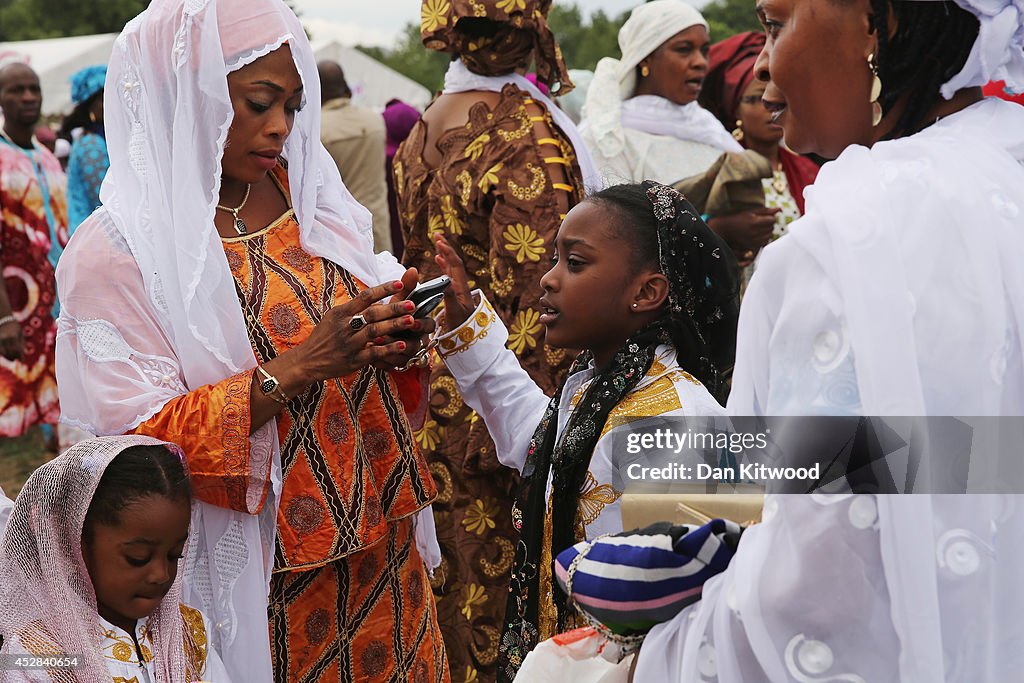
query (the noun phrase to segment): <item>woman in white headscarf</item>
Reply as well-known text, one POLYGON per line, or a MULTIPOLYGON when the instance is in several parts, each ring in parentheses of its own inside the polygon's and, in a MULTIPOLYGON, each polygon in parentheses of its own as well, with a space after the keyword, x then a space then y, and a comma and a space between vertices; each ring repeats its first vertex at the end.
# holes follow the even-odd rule
MULTIPOLYGON (((622 58, 604 58, 599 62, 588 90, 582 115, 581 134, 606 185, 652 180, 668 185, 706 172, 725 152, 753 155, 752 165, 764 164, 759 155, 745 151, 712 113, 701 107, 697 100, 707 75, 710 40, 708 25, 700 12, 682 0, 655 0, 636 6, 618 34, 622 58)), ((708 225, 729 244, 742 267, 751 263, 758 250, 769 241, 778 209, 759 207, 711 217, 708 225)))
MULTIPOLYGON (((1024 416, 1024 277, 1018 261, 1024 247, 1024 108, 982 95, 982 85, 997 77, 1024 88, 1024 8, 1019 1, 774 0, 757 6, 769 40, 754 69, 767 86, 764 100, 794 151, 831 157, 807 193, 806 211, 785 236, 766 248, 742 305, 730 412, 740 415, 1024 416)), ((745 531, 728 571, 705 584, 702 600, 650 632, 640 651, 634 681, 676 683, 683 681, 989 683, 1019 680, 1024 669, 1024 599, 1018 585, 1024 569, 1024 495, 791 495, 766 498, 764 522, 745 531)), ((921 432, 908 435, 921 455, 918 469, 905 475, 926 491, 939 451, 950 444, 921 432)), ((992 421, 974 423, 970 481, 993 464, 977 456, 979 443, 1001 437, 992 421)), ((1019 439, 999 444, 993 453, 1019 461, 1019 439)), ((1020 481, 990 482, 984 491, 1019 490, 1020 481)))
POLYGON ((608 184, 641 182, 647 179, 669 184, 705 171, 724 152, 743 152, 742 148, 714 116, 696 102, 708 68, 707 55, 710 44, 708 24, 698 10, 681 0, 655 0, 636 7, 619 32, 618 40, 622 55, 620 59, 604 58, 599 62, 587 93, 581 128, 584 140, 594 157, 599 170, 608 184))
POLYGON ((58 340, 58 373, 64 419, 97 434, 142 433, 179 443, 186 451, 198 506, 183 570, 186 600, 212 617, 214 640, 237 681, 379 680, 410 670, 417 680, 443 681, 448 675, 424 560, 439 562, 428 505, 436 490, 426 462, 416 449, 407 413, 421 405, 420 371, 398 372, 420 348, 433 323, 414 321, 398 292, 409 292, 417 277, 387 254, 373 255, 369 213, 351 198, 319 138, 319 85, 314 55, 301 25, 281 0, 156 0, 125 28, 115 44, 105 89, 105 120, 111 164, 100 195, 104 205, 79 227, 57 273, 63 307, 58 340))

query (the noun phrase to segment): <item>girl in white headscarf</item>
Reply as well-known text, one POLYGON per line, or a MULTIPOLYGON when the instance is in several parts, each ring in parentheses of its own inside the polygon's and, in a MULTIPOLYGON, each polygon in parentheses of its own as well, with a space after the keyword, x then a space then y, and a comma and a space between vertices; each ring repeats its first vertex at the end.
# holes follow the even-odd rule
POLYGON ((608 184, 632 183, 650 179, 668 185, 704 171, 724 152, 743 152, 742 148, 711 113, 700 107, 697 101, 707 70, 707 56, 710 40, 707 22, 697 10, 681 0, 655 0, 636 7, 619 32, 618 41, 622 54, 621 59, 605 58, 599 62, 587 93, 581 128, 584 140, 608 184))
POLYGON ((427 572, 440 561, 428 506, 436 490, 426 462, 416 449, 407 413, 422 407, 419 370, 400 371, 421 348, 433 322, 412 320, 409 301, 374 302, 412 289, 418 275, 399 266, 389 254, 373 255, 370 214, 351 198, 319 137, 319 84, 313 51, 297 18, 280 0, 156 0, 125 28, 115 44, 105 89, 105 121, 111 164, 100 194, 103 205, 79 228, 57 271, 62 307, 57 356, 63 418, 96 434, 145 433, 183 445, 198 501, 185 567, 185 599, 212 616, 213 636, 235 678, 247 681, 271 681, 271 632, 277 680, 378 679, 410 666, 422 681, 448 678, 427 572))
POLYGON ((226 682, 230 680, 208 636, 209 625, 199 611, 181 604, 181 579, 177 570, 189 532, 191 490, 182 452, 177 447, 147 437, 129 436, 85 440, 36 470, 20 492, 5 533, 0 536, 0 633, 2 637, 0 681, 79 681, 91 683, 146 680, 152 683, 226 682))

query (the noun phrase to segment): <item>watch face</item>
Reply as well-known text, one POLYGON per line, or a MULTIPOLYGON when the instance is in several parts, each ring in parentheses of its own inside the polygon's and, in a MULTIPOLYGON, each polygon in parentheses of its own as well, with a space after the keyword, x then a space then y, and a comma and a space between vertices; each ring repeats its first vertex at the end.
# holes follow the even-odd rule
POLYGON ((273 379, 265 379, 261 385, 261 392, 268 394, 272 392, 276 388, 277 384, 273 379))

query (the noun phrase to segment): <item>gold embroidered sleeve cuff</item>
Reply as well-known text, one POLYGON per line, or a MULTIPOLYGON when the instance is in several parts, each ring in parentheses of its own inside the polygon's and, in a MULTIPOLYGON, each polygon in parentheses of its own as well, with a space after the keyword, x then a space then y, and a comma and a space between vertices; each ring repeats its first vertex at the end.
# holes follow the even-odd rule
POLYGON ((479 302, 475 310, 462 325, 448 333, 438 337, 437 350, 447 366, 460 382, 464 379, 469 380, 480 373, 493 362, 496 357, 505 351, 505 345, 508 339, 508 332, 492 306, 478 289, 473 295, 479 302))

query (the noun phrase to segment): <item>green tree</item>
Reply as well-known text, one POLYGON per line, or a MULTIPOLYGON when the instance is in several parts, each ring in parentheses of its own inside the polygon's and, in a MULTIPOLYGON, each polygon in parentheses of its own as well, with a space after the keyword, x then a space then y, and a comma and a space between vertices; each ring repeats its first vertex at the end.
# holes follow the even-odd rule
POLYGON ((121 30, 126 22, 146 8, 149 0, 76 0, 72 2, 65 0, 8 0, 0 3, 0 41, 25 40, 117 32, 121 30))
POLYGON ((625 12, 616 17, 610 17, 601 10, 595 12, 585 21, 581 10, 576 4, 566 5, 559 4, 553 7, 549 16, 549 24, 560 46, 568 68, 593 70, 600 59, 607 56, 619 57, 618 32, 630 13, 625 12))
POLYGON ((389 67, 424 86, 433 92, 441 89, 450 58, 447 54, 428 49, 422 45, 419 23, 409 23, 403 30, 395 47, 390 49, 359 46, 358 49, 389 67))
POLYGON ((761 31, 762 29, 756 14, 754 0, 714 0, 700 9, 709 24, 712 40, 717 42, 741 32, 752 31, 761 31))
MULTIPOLYGON (((0 41, 12 41, 120 32, 127 22, 146 8, 151 0, 0 0, 0 41)), ((286 0, 286 4, 298 13, 294 5, 294 0, 286 0)))

